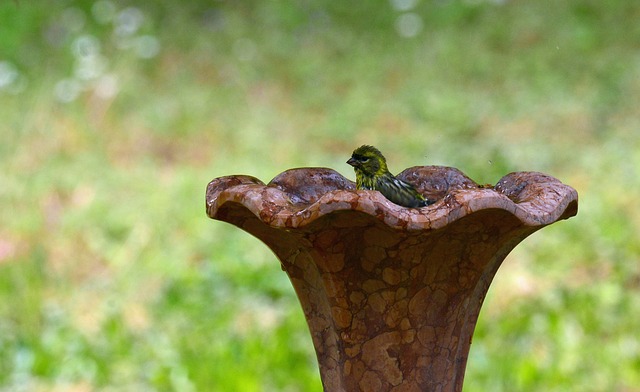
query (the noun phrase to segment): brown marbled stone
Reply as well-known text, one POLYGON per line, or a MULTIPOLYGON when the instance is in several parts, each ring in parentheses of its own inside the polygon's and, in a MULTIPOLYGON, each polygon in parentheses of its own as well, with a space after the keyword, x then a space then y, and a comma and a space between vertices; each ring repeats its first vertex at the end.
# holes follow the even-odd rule
POLYGON ((520 241, 540 228, 577 214, 577 192, 548 175, 531 172, 512 173, 502 178, 495 187, 480 186, 456 169, 432 166, 408 168, 398 176, 414 184, 425 196, 439 201, 421 209, 408 209, 389 202, 378 191, 356 191, 353 183, 331 169, 317 168, 292 169, 280 174, 267 185, 251 176, 230 176, 214 179, 207 188, 206 205, 208 217, 231 223, 259 238, 273 250, 293 284, 308 323, 318 358, 323 386, 326 391, 461 391, 471 340, 480 308, 491 281, 504 258, 520 241))

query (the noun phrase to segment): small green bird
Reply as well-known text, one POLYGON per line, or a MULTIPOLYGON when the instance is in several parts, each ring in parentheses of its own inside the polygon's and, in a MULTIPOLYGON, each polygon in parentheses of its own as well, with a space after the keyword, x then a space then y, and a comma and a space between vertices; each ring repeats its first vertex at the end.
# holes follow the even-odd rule
POLYGON ((405 207, 414 208, 423 207, 434 203, 435 201, 426 199, 411 185, 397 178, 389 172, 386 163, 386 159, 378 149, 372 146, 364 145, 353 151, 351 158, 346 163, 354 167, 356 175, 356 188, 359 189, 380 191, 387 199, 394 203, 405 207))

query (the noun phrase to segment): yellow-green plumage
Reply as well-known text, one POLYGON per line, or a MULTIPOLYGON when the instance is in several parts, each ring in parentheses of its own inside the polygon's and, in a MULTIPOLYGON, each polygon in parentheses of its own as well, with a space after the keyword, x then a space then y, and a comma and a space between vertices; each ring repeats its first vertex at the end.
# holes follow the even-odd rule
POLYGON ((433 203, 433 201, 425 199, 413 186, 397 178, 390 173, 387 167, 385 158, 377 148, 367 145, 363 145, 355 150, 347 163, 353 166, 356 174, 356 185, 357 189, 377 190, 381 192, 387 199, 396 204, 406 207, 414 208, 426 206, 433 203))

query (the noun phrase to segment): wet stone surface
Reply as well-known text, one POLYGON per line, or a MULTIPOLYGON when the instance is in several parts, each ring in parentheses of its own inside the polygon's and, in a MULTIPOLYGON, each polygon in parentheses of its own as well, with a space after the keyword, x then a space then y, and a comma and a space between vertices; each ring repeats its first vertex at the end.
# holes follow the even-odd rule
POLYGON ((230 222, 260 239, 274 251, 291 281, 305 313, 319 362, 325 391, 460 391, 471 339, 481 305, 490 283, 504 257, 524 238, 544 226, 577 214, 577 192, 553 178, 540 173, 513 173, 506 176, 493 188, 480 187, 456 169, 441 167, 413 167, 398 175, 415 185, 425 196, 439 200, 433 205, 418 209, 409 209, 392 204, 376 191, 356 191, 353 183, 331 169, 318 168, 294 169, 282 173, 267 185, 250 176, 230 176, 212 180, 207 189, 207 213, 211 218, 230 222))

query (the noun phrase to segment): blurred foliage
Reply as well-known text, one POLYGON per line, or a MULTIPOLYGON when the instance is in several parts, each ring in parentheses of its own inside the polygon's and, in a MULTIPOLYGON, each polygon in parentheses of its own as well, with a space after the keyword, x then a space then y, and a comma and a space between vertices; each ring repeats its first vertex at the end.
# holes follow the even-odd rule
POLYGON ((291 166, 327 166, 353 177, 345 161, 354 147, 367 142, 384 150, 393 173, 413 165, 437 164, 458 167, 480 183, 494 183, 509 171, 534 170, 546 172, 575 187, 581 195, 579 216, 538 232, 517 248, 499 271, 481 314, 469 359, 464 391, 640 391, 640 241, 639 174, 640 162, 640 4, 623 0, 512 1, 406 0, 364 2, 158 1, 55 1, 45 5, 24 1, 0 1, 0 204, 0 391, 180 390, 305 391, 321 389, 311 340, 291 286, 269 249, 242 231, 205 217, 203 200, 206 183, 216 176, 241 173, 267 180, 291 166))

